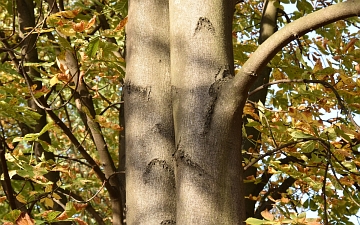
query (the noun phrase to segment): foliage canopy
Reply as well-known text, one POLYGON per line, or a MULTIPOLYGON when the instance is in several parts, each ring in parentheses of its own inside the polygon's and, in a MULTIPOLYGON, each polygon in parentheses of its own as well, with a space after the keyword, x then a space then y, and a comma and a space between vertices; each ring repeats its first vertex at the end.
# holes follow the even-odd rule
MULTIPOLYGON (((127 0, 92 1, 88 0, 39 0, 15 1, 5 0, 0 3, 0 171, 1 177, 0 200, 0 221, 7 224, 34 221, 38 224, 65 221, 75 221, 80 224, 111 223, 111 186, 106 186, 110 178, 104 180, 105 169, 95 134, 100 129, 108 153, 117 172, 111 176, 124 176, 122 137, 123 133, 122 102, 122 86, 125 75, 125 28, 127 20, 127 0), (24 8, 34 12, 31 19, 20 10, 24 8), (32 20, 24 26, 23 19, 32 20), (68 58, 68 54, 73 55, 72 61, 68 58)), ((320 219, 331 224, 353 224, 348 219, 360 210, 360 154, 359 149, 360 137, 356 114, 360 113, 360 63, 359 18, 355 17, 339 21, 320 28, 290 43, 267 64, 272 70, 269 82, 250 92, 250 96, 268 87, 266 102, 248 100, 243 113, 245 119, 243 139, 252 142, 256 147, 242 150, 245 156, 244 168, 257 167, 257 174, 245 178, 244 183, 254 183, 258 189, 258 195, 245 196, 256 203, 255 212, 260 210, 259 215, 246 221, 251 224, 320 224, 319 219, 306 219, 306 211, 316 211, 320 219), (249 127, 254 128, 261 133, 261 138, 255 137, 248 132, 249 127)), ((236 5, 233 22, 233 43, 236 70, 241 68, 258 46, 263 1, 241 1, 236 5)), ((278 29, 299 18, 337 2, 329 1, 282 0, 275 4, 278 9, 277 25, 278 29)))

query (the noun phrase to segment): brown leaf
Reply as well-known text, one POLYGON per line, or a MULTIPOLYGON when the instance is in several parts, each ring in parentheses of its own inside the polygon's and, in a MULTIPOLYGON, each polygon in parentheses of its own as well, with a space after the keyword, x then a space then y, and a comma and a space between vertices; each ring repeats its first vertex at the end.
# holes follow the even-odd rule
POLYGON ((81 22, 73 24, 73 29, 77 32, 83 32, 85 29, 85 23, 86 22, 82 21, 81 22))
POLYGON ((15 223, 18 225, 32 225, 36 224, 34 222, 27 213, 24 212, 23 211, 17 219, 15 223))
POLYGON ((123 20, 121 20, 119 24, 117 26, 114 31, 118 31, 123 29, 125 26, 128 20, 128 19, 127 15, 123 20))
POLYGON ((88 225, 86 222, 78 218, 73 219, 80 225, 88 225))
POLYGON ((355 64, 355 69, 358 74, 360 74, 360 65, 358 63, 356 66, 355 64))
POLYGON ((4 202, 6 200, 6 196, 1 196, 0 199, 0 203, 4 202))
POLYGON ((267 210, 263 211, 262 210, 261 215, 262 215, 264 219, 271 221, 275 220, 274 219, 274 216, 267 210))
POLYGON ((354 38, 352 38, 350 42, 346 45, 343 52, 346 53, 350 48, 354 46, 354 45, 358 39, 354 38))
POLYGON ((55 219, 60 220, 65 220, 69 218, 67 214, 66 215, 66 211, 64 211, 55 219))
POLYGON ((86 208, 88 204, 86 203, 73 203, 74 207, 76 210, 77 211, 79 211, 86 208))
POLYGON ((96 15, 94 15, 89 21, 87 25, 86 24, 86 29, 89 29, 90 28, 95 24, 96 20, 96 15))

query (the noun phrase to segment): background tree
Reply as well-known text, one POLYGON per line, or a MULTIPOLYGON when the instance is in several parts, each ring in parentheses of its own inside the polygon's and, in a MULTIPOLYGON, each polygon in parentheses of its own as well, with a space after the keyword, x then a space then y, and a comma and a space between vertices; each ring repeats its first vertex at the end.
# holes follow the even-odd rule
POLYGON ((231 224, 240 224, 245 220, 250 224, 289 224, 351 224, 349 216, 357 214, 359 207, 359 135, 354 116, 359 110, 359 37, 358 29, 359 1, 313 1, 212 1, 207 3, 183 0, 161 1, 128 1, 24 0, 0 2, 1 19, 0 36, 0 141, 1 188, 0 197, 0 218, 3 223, 111 224, 231 224), (305 211, 318 211, 319 219, 307 219, 305 211))

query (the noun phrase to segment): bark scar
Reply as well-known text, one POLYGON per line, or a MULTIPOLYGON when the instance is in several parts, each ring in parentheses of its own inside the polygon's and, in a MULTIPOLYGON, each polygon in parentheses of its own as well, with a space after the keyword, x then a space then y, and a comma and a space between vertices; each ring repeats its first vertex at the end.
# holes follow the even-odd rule
POLYGON ((208 18, 204 17, 200 17, 197 23, 196 29, 195 30, 194 35, 198 34, 201 30, 205 30, 209 32, 213 35, 215 35, 215 29, 213 25, 208 18))
POLYGON ((159 224, 162 225, 172 225, 177 223, 173 220, 164 220, 159 224))
POLYGON ((209 103, 206 111, 205 126, 204 133, 205 133, 209 130, 208 128, 210 127, 214 111, 215 106, 217 101, 219 91, 220 91, 222 85, 229 80, 234 77, 230 70, 230 66, 228 65, 221 65, 223 66, 219 66, 218 70, 215 75, 214 78, 214 83, 210 86, 209 90, 209 94, 211 97, 211 99, 209 103))
POLYGON ((199 176, 203 176, 201 175, 206 174, 205 170, 197 163, 193 161, 190 155, 186 153, 181 149, 178 149, 174 155, 177 162, 179 158, 181 162, 182 162, 194 169, 198 172, 199 176))
POLYGON ((146 184, 151 179, 149 176, 155 166, 159 166, 163 169, 170 174, 171 179, 175 179, 175 176, 174 171, 165 160, 162 160, 158 158, 154 158, 156 159, 151 160, 146 167, 144 174, 143 172, 144 183, 146 184))

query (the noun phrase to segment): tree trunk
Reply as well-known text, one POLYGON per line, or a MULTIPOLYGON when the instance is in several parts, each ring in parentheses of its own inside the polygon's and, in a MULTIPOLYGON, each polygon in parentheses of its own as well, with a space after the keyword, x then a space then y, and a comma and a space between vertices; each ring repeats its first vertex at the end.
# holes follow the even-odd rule
MULTIPOLYGON (((266 0, 264 3, 262 17, 260 25, 260 31, 259 44, 263 43, 266 39, 276 32, 277 9, 275 6, 275 0, 266 0)), ((246 150, 246 154, 244 154, 244 158, 251 160, 252 158, 249 153, 254 152, 258 153, 261 145, 256 141, 261 140, 261 135, 259 131, 252 127, 245 127, 247 136, 252 136, 254 140, 250 140, 247 138, 243 138, 243 149, 246 150)), ((259 184, 254 184, 254 182, 246 183, 244 184, 245 196, 258 196, 267 182, 266 178, 268 178, 272 175, 265 173, 263 176, 263 181, 259 184)), ((250 91, 255 89, 260 86, 269 82, 269 77, 271 72, 271 68, 266 66, 260 73, 258 79, 254 83, 250 89, 250 91)), ((268 88, 265 88, 260 91, 252 95, 248 98, 251 102, 258 103, 260 100, 264 105, 266 99, 268 88)), ((245 198, 246 212, 246 217, 254 217, 254 210, 256 201, 255 201, 250 198, 245 198)), ((257 177, 257 168, 253 166, 244 171, 244 178, 251 177, 257 177)), ((256 118, 251 118, 249 115, 244 118, 244 124, 246 124, 248 118, 256 120, 256 118)))
POLYGON ((168 7, 166 1, 144 1, 132 0, 129 4, 129 21, 127 25, 127 75, 125 85, 126 159, 127 218, 127 224, 243 224, 245 217, 243 175, 241 143, 242 111, 251 86, 271 59, 283 46, 312 29, 352 15, 357 15, 360 7, 353 1, 338 4, 335 8, 330 6, 318 13, 302 18, 297 22, 288 25, 268 40, 256 50, 234 77, 231 32, 233 5, 224 0, 214 0, 205 3, 187 0, 170 0, 170 29, 168 21, 168 7), (171 68, 171 85, 169 77, 169 28, 170 30, 171 68))
POLYGON ((169 12, 167 0, 131 0, 129 4, 129 20, 127 26, 127 51, 126 55, 127 69, 124 91, 126 133, 125 131, 126 153, 126 186, 127 224, 175 224, 175 180, 172 155, 175 151, 171 99, 170 72, 169 29, 169 12))
POLYGON ((176 151, 175 155, 176 165, 177 224, 241 224, 245 220, 243 210, 241 148, 241 113, 235 112, 240 108, 234 107, 222 107, 226 96, 220 96, 223 85, 231 81, 234 75, 232 48, 232 13, 235 6, 224 0, 206 2, 187 0, 183 1, 173 0, 170 2, 171 46, 171 71, 174 124, 176 143, 176 151))

